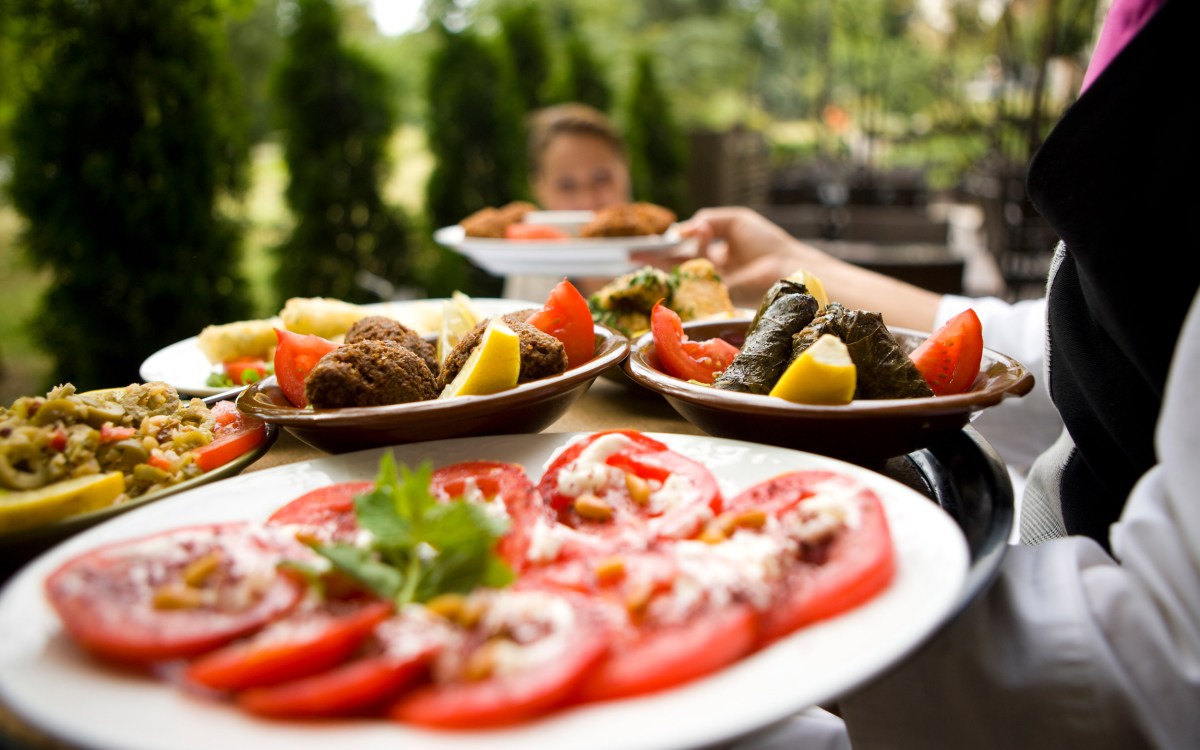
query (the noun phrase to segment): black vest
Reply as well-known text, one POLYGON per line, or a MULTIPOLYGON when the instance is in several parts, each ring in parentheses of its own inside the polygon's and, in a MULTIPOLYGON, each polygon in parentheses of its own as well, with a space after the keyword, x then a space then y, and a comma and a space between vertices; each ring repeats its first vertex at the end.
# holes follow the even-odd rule
POLYGON ((1108 547, 1108 526, 1116 520, 1135 481, 1156 462, 1153 439, 1169 365, 1182 322, 1197 291, 1200 224, 1197 98, 1199 89, 1196 0, 1168 0, 1061 118, 1031 163, 1026 184, 1033 203, 1063 241, 1067 250, 1049 288, 1049 391, 1077 448, 1066 467, 1060 489, 1064 522, 1069 533, 1088 535, 1108 547))

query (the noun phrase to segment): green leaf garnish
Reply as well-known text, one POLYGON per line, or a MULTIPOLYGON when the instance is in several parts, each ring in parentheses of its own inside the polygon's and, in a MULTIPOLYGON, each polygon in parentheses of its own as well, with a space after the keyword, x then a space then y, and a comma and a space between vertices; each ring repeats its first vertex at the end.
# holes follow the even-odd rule
POLYGON ((414 471, 403 465, 397 467, 390 451, 382 456, 374 489, 355 498, 356 517, 361 528, 371 535, 362 545, 314 543, 313 549, 330 561, 333 566, 381 596, 395 599, 398 605, 427 601, 443 593, 466 593, 480 586, 502 587, 514 580, 512 571, 494 552, 495 545, 508 529, 508 520, 492 517, 483 508, 461 497, 441 503, 429 492, 433 466, 427 460, 414 471))

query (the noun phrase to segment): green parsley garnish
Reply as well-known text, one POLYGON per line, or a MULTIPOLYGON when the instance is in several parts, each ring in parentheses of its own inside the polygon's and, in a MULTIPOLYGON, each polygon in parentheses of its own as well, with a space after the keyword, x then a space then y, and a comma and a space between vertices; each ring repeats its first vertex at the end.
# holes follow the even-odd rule
POLYGON ((507 531, 508 521, 490 516, 482 507, 463 498, 441 503, 429 492, 432 465, 426 460, 413 472, 403 465, 398 470, 391 451, 382 456, 374 490, 355 497, 355 510, 359 525, 371 535, 362 545, 313 543, 313 549, 331 562, 333 566, 381 596, 394 598, 398 605, 427 601, 442 593, 468 593, 477 586, 502 587, 514 580, 513 570, 494 552, 496 542, 507 531))

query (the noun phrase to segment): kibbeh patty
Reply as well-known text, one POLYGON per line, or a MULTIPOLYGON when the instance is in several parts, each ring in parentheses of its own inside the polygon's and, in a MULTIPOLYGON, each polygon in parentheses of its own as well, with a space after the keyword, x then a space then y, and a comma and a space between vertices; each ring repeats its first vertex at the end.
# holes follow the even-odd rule
POLYGON ((435 399, 438 393, 437 380, 421 357, 409 349, 391 341, 368 339, 340 346, 324 355, 305 378, 305 395, 313 408, 336 408, 383 405, 435 399))
POLYGON ((344 343, 349 344, 365 340, 381 340, 394 342, 414 352, 423 359, 433 375, 437 375, 440 368, 437 359, 435 346, 426 340, 416 331, 393 319, 383 316, 372 315, 365 317, 354 323, 346 333, 344 343))

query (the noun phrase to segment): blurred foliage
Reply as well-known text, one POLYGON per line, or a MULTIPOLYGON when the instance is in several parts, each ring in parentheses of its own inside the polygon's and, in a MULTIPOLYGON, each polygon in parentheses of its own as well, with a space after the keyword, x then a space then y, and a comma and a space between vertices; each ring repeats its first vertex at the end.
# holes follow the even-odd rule
POLYGON ((512 62, 515 88, 520 97, 525 112, 533 111, 545 103, 546 87, 552 71, 551 51, 547 42, 547 26, 540 4, 526 0, 522 0, 500 9, 498 15, 503 43, 512 62))
POLYGON ((687 196, 686 175, 686 141, 676 122, 671 102, 658 83, 654 57, 648 53, 642 53, 637 56, 626 115, 624 128, 631 158, 634 196, 638 199, 669 207, 682 217, 692 210, 687 196))
MULTIPOLYGON (((441 25, 437 32, 441 38, 441 45, 431 58, 427 88, 427 139, 436 164, 427 185, 426 204, 431 227, 451 226, 483 207, 498 206, 527 195, 525 172, 521 98, 514 85, 511 61, 492 39, 486 39, 473 30, 454 32, 441 25)), ((457 288, 475 296, 499 296, 504 281, 486 273, 447 250, 435 252, 435 263, 425 276, 430 296, 443 296, 457 288)))
POLYGON ((330 297, 359 302, 373 299, 360 277, 364 272, 393 286, 411 285, 406 220, 399 209, 384 204, 380 188, 388 166, 387 148, 396 123, 384 73, 371 60, 340 43, 341 17, 330 0, 298 0, 293 7, 292 28, 286 39, 285 54, 273 88, 280 115, 280 126, 290 178, 284 195, 296 221, 291 234, 277 249, 276 290, 281 305, 289 297, 330 297))
POLYGON ((240 117, 225 104, 234 97, 233 76, 224 52, 218 11, 209 0, 146 0, 133 4, 117 0, 20 0, 10 5, 25 33, 21 54, 40 63, 23 82, 28 89, 12 122, 13 170, 10 187, 13 203, 26 220, 21 243, 27 259, 51 276, 32 325, 36 338, 52 357, 51 382, 71 381, 82 389, 121 385, 137 380, 140 363, 158 348, 194 334, 211 322, 242 318, 247 308, 244 280, 238 275, 239 232, 219 211, 218 199, 241 191, 247 152, 240 117))

